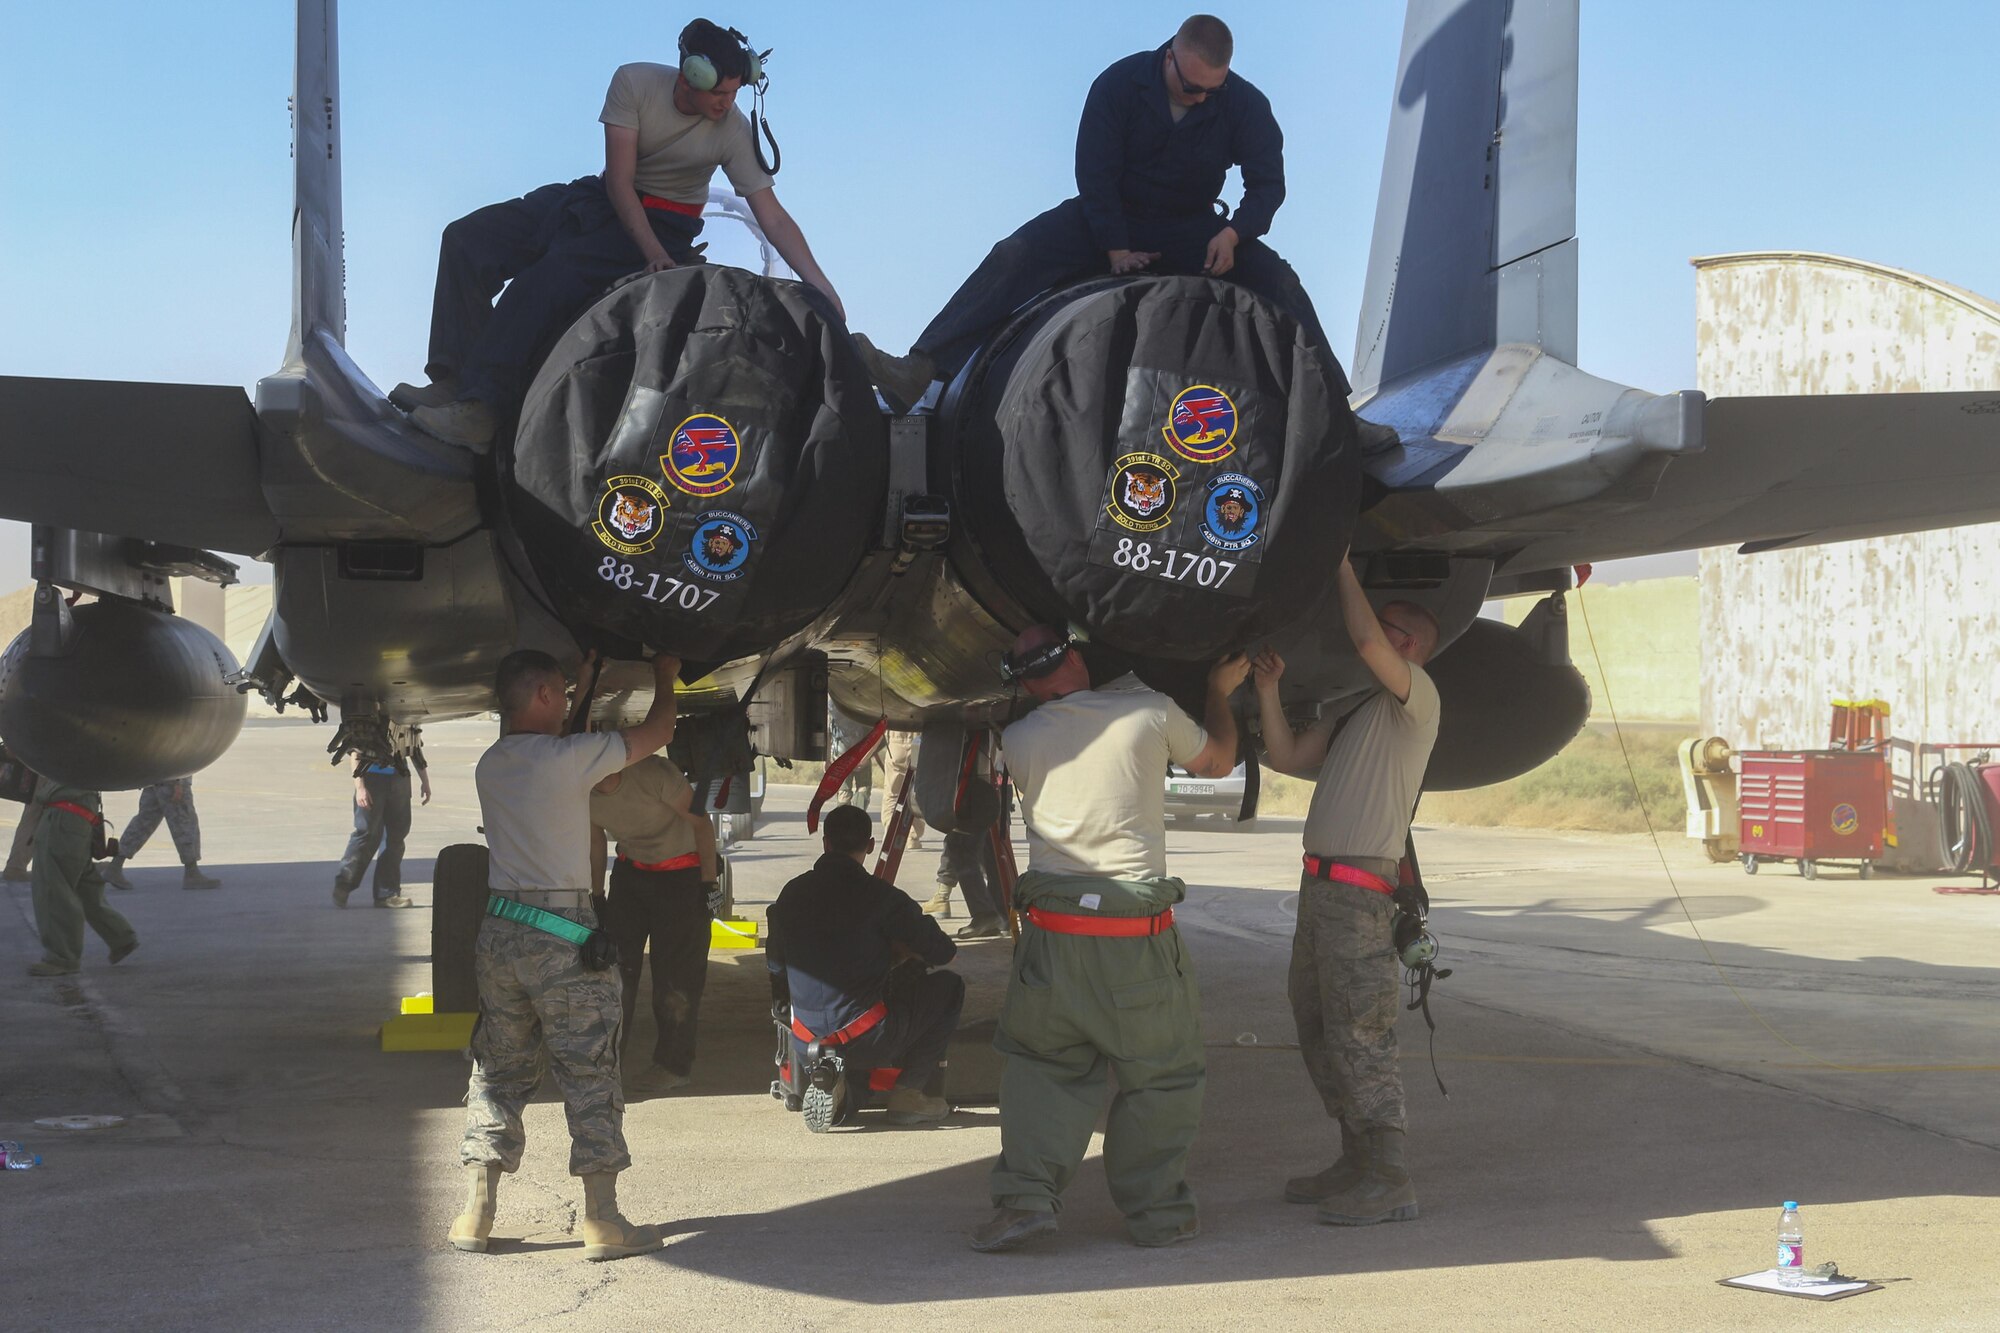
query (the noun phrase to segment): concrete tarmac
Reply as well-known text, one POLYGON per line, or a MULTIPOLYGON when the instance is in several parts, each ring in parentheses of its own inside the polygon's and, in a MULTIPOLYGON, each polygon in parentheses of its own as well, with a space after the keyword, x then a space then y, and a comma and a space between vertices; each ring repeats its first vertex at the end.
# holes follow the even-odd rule
MULTIPOLYGON (((1008 1256, 974 1255, 963 1236, 987 1214, 986 1173, 998 1142, 990 1032, 1006 977, 1005 940, 960 951, 971 992, 950 1088, 968 1107, 935 1131, 861 1126, 816 1137, 768 1096, 772 1040, 761 954, 714 953, 693 1087, 627 1108, 634 1167, 620 1182, 627 1215, 669 1231, 664 1253, 601 1266, 582 1263, 561 1107, 548 1090, 530 1110, 524 1168, 503 1181, 493 1253, 458 1254, 443 1239, 461 1198, 462 1055, 379 1053, 375 1028, 428 983, 430 866, 438 847, 477 837, 471 769, 492 725, 459 722, 426 731, 437 799, 417 811, 404 880, 415 910, 334 909, 329 884, 348 830, 350 781, 323 756, 328 729, 288 721, 254 726, 196 786, 214 892, 185 892, 163 828, 111 898, 140 930, 141 949, 114 969, 93 937, 79 976, 38 981, 28 886, 10 885, 0 906, 0 1137, 28 1141, 46 1164, 0 1177, 0 1324, 8 1328, 743 1328, 1018 1328, 1051 1321, 1143 1327, 1991 1329, 2000 1269, 1987 1238, 2000 1222, 2000 897, 1932 891, 1941 882, 1708 866, 1675 829, 1662 840, 1441 829, 1418 832, 1450 977, 1433 992, 1439 1096, 1421 1013, 1399 1020, 1420 1220, 1361 1230, 1327 1228, 1279 1198, 1283 1178, 1329 1161, 1335 1140, 1297 1056, 1283 990, 1297 886, 1298 820, 1173 833, 1170 868, 1192 886, 1180 921, 1200 971, 1210 1070, 1205 1126, 1191 1166, 1204 1229, 1196 1242, 1157 1252, 1128 1244, 1092 1151, 1050 1244, 1008 1256), (1715 1285, 1770 1263, 1780 1200, 1802 1201, 1808 1258, 1887 1285, 1823 1307, 1715 1285), (125 1125, 86 1133, 38 1129, 37 1117, 120 1114, 125 1125)), ((817 850, 803 832, 804 789, 773 786, 758 836, 734 851, 740 905, 756 915, 817 850)), ((936 840, 905 858, 904 887, 928 895, 936 840)), ((108 799, 115 822, 132 811, 129 792, 108 799)))

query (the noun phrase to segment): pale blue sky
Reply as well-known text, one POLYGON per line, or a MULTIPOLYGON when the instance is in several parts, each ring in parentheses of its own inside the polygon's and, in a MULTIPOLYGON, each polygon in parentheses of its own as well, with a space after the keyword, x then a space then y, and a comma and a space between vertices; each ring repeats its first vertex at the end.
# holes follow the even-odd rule
MULTIPOLYGON (((1692 254, 1761 248, 1819 249, 1882 261, 2000 296, 1989 57, 2000 44, 2000 9, 1975 3, 1593 0, 1583 10, 1579 189, 1581 361, 1592 372, 1659 392, 1693 384, 1692 254)), ((0 11, 0 373, 251 384, 279 360, 287 318, 291 8, 281 0, 208 0, 198 5, 72 0, 0 11)), ((1109 61, 1164 39, 1187 11, 1181 3, 781 3, 699 10, 774 48, 770 111, 787 159, 777 187, 844 297, 854 326, 899 350, 996 239, 1069 192, 1075 118, 1089 80, 1109 61)), ((601 94, 618 62, 671 58, 682 11, 621 0, 529 4, 506 0, 350 0, 341 10, 350 350, 380 385, 416 375, 422 362, 439 227, 477 205, 599 168, 601 94)), ((1268 93, 1286 132, 1289 196, 1269 239, 1298 267, 1344 360, 1350 351, 1403 17, 1395 0, 1360 3, 1253 3, 1221 11, 1237 32, 1236 70, 1268 93)), ((21 542, 0 539, 0 587, 26 576, 21 542)))

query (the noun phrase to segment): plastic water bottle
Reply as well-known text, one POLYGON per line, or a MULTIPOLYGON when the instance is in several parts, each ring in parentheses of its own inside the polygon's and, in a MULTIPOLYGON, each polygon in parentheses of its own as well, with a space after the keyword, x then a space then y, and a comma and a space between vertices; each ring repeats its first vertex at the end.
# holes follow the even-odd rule
POLYGON ((1805 1281, 1803 1233, 1797 1201, 1786 1201, 1783 1205, 1778 1234, 1776 1270, 1781 1284, 1787 1286, 1797 1286, 1805 1281))
POLYGON ((0 1164, 10 1170, 28 1170, 39 1164, 41 1160, 39 1156, 29 1153, 20 1143, 13 1141, 0 1141, 0 1164))

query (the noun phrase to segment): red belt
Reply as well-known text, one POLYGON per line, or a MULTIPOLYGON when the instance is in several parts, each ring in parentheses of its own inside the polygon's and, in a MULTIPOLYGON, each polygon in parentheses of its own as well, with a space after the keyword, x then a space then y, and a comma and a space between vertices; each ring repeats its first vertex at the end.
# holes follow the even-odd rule
POLYGON ((704 204, 687 204, 642 193, 638 196, 643 207, 650 210, 670 212, 697 218, 703 216, 704 204))
POLYGON ((833 1046, 848 1044, 862 1036, 879 1024, 888 1015, 886 1005, 879 1002, 852 1022, 827 1037, 818 1038, 795 1017, 791 1024, 792 1034, 802 1041, 809 1043, 818 1040, 822 1045, 833 1046))
POLYGON ((1305 871, 1313 877, 1346 884, 1386 895, 1393 895, 1396 891, 1396 884, 1365 870, 1330 859, 1307 854, 1303 859, 1305 871))
POLYGON ((700 858, 698 853, 690 853, 664 861, 655 863, 641 863, 621 852, 618 859, 638 870, 650 872, 661 872, 696 868, 700 867, 700 858))
POLYGON ((1161 934, 1175 923, 1171 907, 1153 916, 1119 917, 1106 917, 1053 913, 1031 905, 1026 910, 1026 917, 1040 929, 1059 934, 1104 937, 1141 937, 1161 934))
POLYGON ((54 810, 60 810, 77 815, 93 825, 103 824, 102 815, 70 802, 57 801, 48 803, 46 808, 54 810))

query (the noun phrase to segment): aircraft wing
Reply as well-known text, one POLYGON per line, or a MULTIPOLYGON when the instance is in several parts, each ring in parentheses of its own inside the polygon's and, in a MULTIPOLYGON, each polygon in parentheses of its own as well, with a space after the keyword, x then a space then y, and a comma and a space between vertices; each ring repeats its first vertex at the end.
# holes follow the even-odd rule
POLYGON ((1378 530, 1403 528, 1359 547, 1429 546, 1489 557, 1504 575, 1707 546, 1738 546, 1747 552, 2000 520, 2000 395, 1984 390, 1951 394, 1839 394, 1712 399, 1677 443, 1607 449, 1599 443, 1555 459, 1561 438, 1487 438, 1428 488, 1421 481, 1391 493, 1378 530), (1428 530, 1407 517, 1428 489, 1428 530))
POLYGON ((276 543, 280 529, 261 488, 257 421, 249 398, 241 387, 0 377, 0 518, 246 554, 259 554, 276 543))

